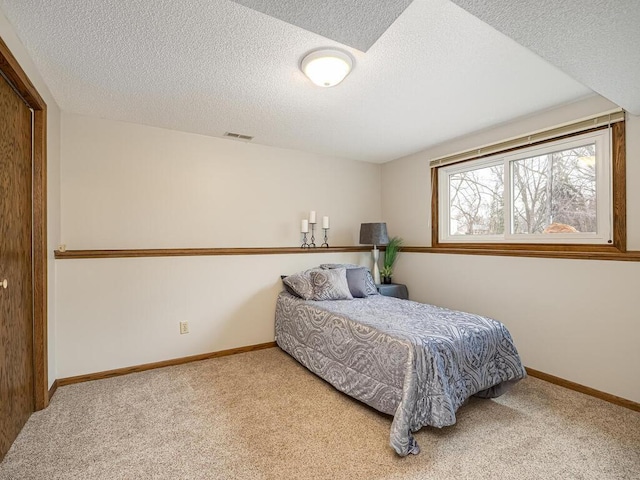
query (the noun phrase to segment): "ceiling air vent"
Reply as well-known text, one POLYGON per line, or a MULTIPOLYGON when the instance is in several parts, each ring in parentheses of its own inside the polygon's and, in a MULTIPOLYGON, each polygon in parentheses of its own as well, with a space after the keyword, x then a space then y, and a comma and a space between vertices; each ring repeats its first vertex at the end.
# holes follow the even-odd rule
POLYGON ((247 142, 251 141, 254 137, 252 136, 246 135, 230 132, 225 132, 223 136, 228 138, 247 142))

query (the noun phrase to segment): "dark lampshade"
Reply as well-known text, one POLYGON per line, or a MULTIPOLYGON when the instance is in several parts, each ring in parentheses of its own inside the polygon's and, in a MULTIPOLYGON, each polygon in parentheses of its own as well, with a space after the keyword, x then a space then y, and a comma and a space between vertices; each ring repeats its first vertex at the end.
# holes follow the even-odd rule
POLYGON ((387 233, 386 223, 362 223, 360 231, 360 244, 379 245, 386 245, 389 241, 387 233))

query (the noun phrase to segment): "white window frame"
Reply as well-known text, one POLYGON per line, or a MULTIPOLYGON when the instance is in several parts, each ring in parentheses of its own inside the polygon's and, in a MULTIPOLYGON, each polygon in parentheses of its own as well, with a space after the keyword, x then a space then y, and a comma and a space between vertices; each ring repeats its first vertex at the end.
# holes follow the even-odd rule
POLYGON ((444 166, 438 168, 438 243, 468 243, 472 244, 493 243, 518 244, 526 243, 539 244, 585 244, 608 245, 613 243, 612 159, 611 144, 611 129, 608 128, 534 146, 522 148, 514 152, 498 154, 486 158, 470 160, 444 166), (596 165, 597 231, 593 233, 512 234, 512 216, 513 200, 511 196, 512 172, 509 164, 514 161, 576 147, 588 143, 595 143, 596 165), (459 173, 502 164, 504 169, 504 186, 503 195, 505 231, 503 235, 451 235, 449 215, 450 211, 450 176, 459 173))

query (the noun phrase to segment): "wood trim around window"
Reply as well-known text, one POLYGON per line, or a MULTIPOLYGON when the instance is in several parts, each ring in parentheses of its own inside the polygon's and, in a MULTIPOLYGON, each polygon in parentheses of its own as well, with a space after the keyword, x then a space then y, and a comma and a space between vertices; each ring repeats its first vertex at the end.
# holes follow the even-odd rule
POLYGON ((33 182, 32 186, 33 234, 32 260, 33 264, 33 317, 34 339, 33 345, 34 365, 34 402, 35 410, 40 410, 46 407, 49 401, 48 376, 47 327, 47 189, 47 108, 46 104, 3 40, 0 38, 0 72, 13 86, 34 113, 33 130, 33 182))
POLYGON ((625 122, 619 122, 612 125, 612 133, 611 138, 612 142, 612 183, 613 235, 614 247, 620 252, 626 252, 627 236, 626 213, 626 135, 625 122))
MULTIPOLYGON (((638 252, 629 252, 629 255, 624 255, 626 251, 626 143, 625 122, 621 121, 611 124, 612 179, 613 241, 612 245, 572 244, 508 243, 483 243, 439 242, 439 207, 438 174, 439 167, 431 168, 431 182, 432 188, 431 197, 432 247, 404 247, 404 251, 462 254, 472 254, 547 257, 552 258, 571 258, 637 261, 638 252)), ((525 148, 587 133, 583 131, 577 133, 543 141, 525 148)), ((492 156, 524 148, 520 147, 502 152, 491 153, 492 156)), ((484 157, 480 156, 464 162, 468 162, 484 157)), ((599 130, 605 127, 592 130, 599 130)))
POLYGON ((505 256, 522 257, 591 260, 623 261, 634 262, 640 262, 640 251, 612 252, 595 252, 560 250, 530 250, 498 248, 469 248, 465 245, 466 248, 448 247, 439 247, 407 246, 402 248, 402 252, 413 253, 421 253, 442 254, 465 255, 505 256))

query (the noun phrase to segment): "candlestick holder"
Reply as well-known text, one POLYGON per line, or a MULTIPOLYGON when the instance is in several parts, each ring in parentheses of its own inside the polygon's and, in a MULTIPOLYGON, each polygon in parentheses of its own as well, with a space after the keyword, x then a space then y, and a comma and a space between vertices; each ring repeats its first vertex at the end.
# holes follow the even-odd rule
POLYGON ((307 232, 302 232, 303 234, 303 242, 301 246, 301 248, 310 248, 310 244, 308 243, 307 242, 307 232))
POLYGON ((316 248, 315 239, 315 226, 316 222, 311 223, 310 221, 309 224, 311 227, 311 240, 309 244, 309 247, 312 248, 316 248))
POLYGON ((329 228, 323 228, 324 232, 324 243, 320 246, 323 247, 329 248, 328 239, 328 232, 329 228))

